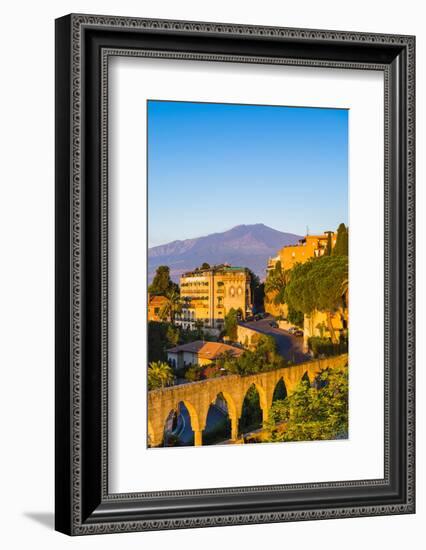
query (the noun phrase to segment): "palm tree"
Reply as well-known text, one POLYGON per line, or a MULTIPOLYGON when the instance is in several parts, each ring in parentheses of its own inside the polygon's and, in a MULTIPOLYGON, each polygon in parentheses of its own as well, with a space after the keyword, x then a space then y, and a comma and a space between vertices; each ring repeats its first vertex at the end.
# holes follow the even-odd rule
POLYGON ((162 320, 170 319, 170 323, 174 323, 174 320, 176 313, 180 313, 182 311, 183 303, 179 292, 175 289, 170 289, 165 295, 166 301, 160 310, 159 315, 162 320))
POLYGON ((148 390, 163 388, 172 384, 174 380, 174 375, 172 369, 169 364, 161 361, 158 361, 149 363, 148 372, 148 390))
POLYGON ((273 298, 272 300, 275 305, 278 305, 284 303, 284 295, 285 289, 287 282, 287 273, 282 269, 281 265, 281 261, 277 261, 274 269, 269 273, 265 283, 265 292, 273 294, 273 298))

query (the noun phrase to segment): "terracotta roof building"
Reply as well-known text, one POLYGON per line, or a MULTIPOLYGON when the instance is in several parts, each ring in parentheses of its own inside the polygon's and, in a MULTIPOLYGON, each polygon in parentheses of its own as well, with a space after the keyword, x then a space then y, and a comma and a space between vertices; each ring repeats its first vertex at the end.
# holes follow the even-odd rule
POLYGON ((226 352, 230 352, 236 357, 241 355, 245 350, 222 343, 214 342, 208 342, 199 340, 178 346, 177 346, 167 350, 168 361, 176 368, 180 368, 191 365, 198 365, 202 366, 211 364, 220 356, 226 352))

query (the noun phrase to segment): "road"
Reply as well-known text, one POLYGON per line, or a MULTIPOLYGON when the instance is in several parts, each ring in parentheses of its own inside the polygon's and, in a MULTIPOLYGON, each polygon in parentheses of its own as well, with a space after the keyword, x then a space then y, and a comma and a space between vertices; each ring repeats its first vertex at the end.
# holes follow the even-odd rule
POLYGON ((303 338, 294 336, 282 329, 271 327, 270 323, 274 321, 273 316, 269 316, 264 319, 242 323, 246 327, 251 328, 259 332, 273 337, 276 341, 278 353, 285 359, 294 363, 299 363, 310 359, 310 356, 303 351, 303 338))

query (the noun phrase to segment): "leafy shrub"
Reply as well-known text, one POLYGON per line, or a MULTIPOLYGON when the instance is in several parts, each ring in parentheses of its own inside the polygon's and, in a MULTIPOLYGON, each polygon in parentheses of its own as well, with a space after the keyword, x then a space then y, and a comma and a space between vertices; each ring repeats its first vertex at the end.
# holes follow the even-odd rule
POLYGON ((297 386, 295 391, 283 400, 274 402, 270 410, 269 420, 265 424, 267 441, 292 441, 321 440, 346 438, 348 434, 348 369, 328 369, 321 372, 317 378, 319 383, 315 387, 310 385, 308 380, 302 380, 297 386))
POLYGON ((185 379, 190 382, 198 381, 202 379, 203 371, 202 367, 198 365, 191 365, 186 371, 185 375, 185 379))
POLYGON ((339 343, 333 344, 330 338, 321 337, 313 336, 308 339, 308 347, 312 352, 315 358, 322 355, 329 356, 333 356, 340 355, 348 352, 348 343, 346 338, 342 338, 339 343))

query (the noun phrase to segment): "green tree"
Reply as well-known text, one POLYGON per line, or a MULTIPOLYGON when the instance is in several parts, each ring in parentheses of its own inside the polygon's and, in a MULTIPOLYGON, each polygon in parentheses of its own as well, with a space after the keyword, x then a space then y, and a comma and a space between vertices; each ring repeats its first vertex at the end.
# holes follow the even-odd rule
POLYGON ((170 321, 173 325, 174 319, 176 314, 181 312, 183 307, 183 303, 181 299, 180 294, 175 288, 170 288, 165 294, 166 301, 160 310, 159 314, 160 320, 166 320, 170 319, 170 321))
POLYGON ((337 229, 337 234, 335 246, 333 250, 333 254, 337 256, 348 256, 348 241, 349 237, 348 232, 348 228, 342 222, 337 229))
POLYGON ((168 363, 163 362, 159 361, 155 361, 150 363, 148 367, 148 389, 151 390, 161 388, 163 388, 172 384, 174 380, 174 375, 172 369, 168 363))
POLYGON ((274 338, 270 336, 261 334, 258 340, 257 345, 255 350, 245 350, 243 354, 238 357, 232 357, 224 354, 219 359, 219 367, 224 368, 227 373, 232 374, 246 375, 264 372, 285 366, 285 362, 282 357, 278 354, 274 338))
POLYGON ((203 263, 202 264, 200 268, 202 270, 209 270, 211 267, 209 263, 205 262, 203 263))
POLYGON ((190 382, 198 381, 202 379, 203 369, 198 365, 191 365, 187 370, 185 374, 185 379, 190 382))
POLYGON ((179 327, 175 326, 174 326, 170 324, 167 328, 166 336, 168 345, 172 347, 176 346, 179 342, 180 338, 180 331, 179 327))
POLYGON ((164 296, 168 292, 172 290, 177 290, 179 289, 178 285, 171 280, 170 275, 170 268, 164 265, 158 267, 155 275, 151 284, 149 285, 148 290, 149 293, 155 295, 160 295, 164 296))
POLYGON ((148 362, 150 363, 156 361, 167 361, 167 355, 166 350, 168 346, 167 332, 169 325, 168 323, 149 321, 148 324, 148 362))
POLYGON ((285 295, 285 290, 287 279, 285 271, 282 268, 281 261, 277 261, 274 268, 269 272, 265 284, 265 289, 264 289, 267 294, 273 294, 273 303, 276 305, 284 303, 285 295))
POLYGON ((238 311, 232 307, 225 316, 224 323, 224 331, 225 333, 231 341, 236 341, 237 339, 238 311))
POLYGON ((297 311, 291 307, 289 305, 288 309, 287 320, 293 325, 303 328, 304 324, 304 315, 301 311, 297 311))
POLYGON ((251 270, 247 268, 247 271, 250 277, 250 290, 252 302, 254 307, 255 311, 263 311, 264 307, 265 289, 265 284, 261 282, 259 277, 251 270))
POLYGON ((289 276, 289 281, 285 290, 285 300, 288 305, 289 309, 302 312, 304 314, 311 314, 316 308, 315 290, 311 283, 312 275, 312 271, 314 266, 314 262, 319 262, 323 260, 323 258, 316 260, 311 259, 304 263, 297 263, 291 270, 289 276))
POLYGON ((236 365, 237 359, 235 355, 231 350, 227 350, 220 355, 216 359, 216 366, 220 368, 220 369, 224 369, 227 373, 236 373, 237 371, 236 365))
POLYGON ((332 255, 333 246, 332 245, 332 234, 329 230, 327 233, 327 244, 325 254, 329 256, 332 255))
POLYGON ((241 415, 239 422, 239 432, 247 432, 262 426, 262 411, 260 405, 260 396, 254 384, 248 390, 245 396, 243 403, 241 415))
POLYGON ((348 277, 348 256, 324 256, 318 259, 312 259, 302 264, 296 264, 291 271, 290 278, 286 288, 285 299, 289 307, 308 315, 316 310, 326 312, 327 324, 333 344, 338 342, 332 323, 332 317, 343 305, 343 294, 344 282, 348 277))
POLYGON ((318 376, 315 384, 312 388, 308 380, 303 380, 299 383, 294 392, 281 401, 277 401, 272 405, 268 422, 264 424, 267 431, 266 440, 271 441, 293 441, 334 439, 347 437, 348 431, 348 369, 332 369, 322 371, 318 376))

